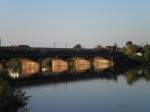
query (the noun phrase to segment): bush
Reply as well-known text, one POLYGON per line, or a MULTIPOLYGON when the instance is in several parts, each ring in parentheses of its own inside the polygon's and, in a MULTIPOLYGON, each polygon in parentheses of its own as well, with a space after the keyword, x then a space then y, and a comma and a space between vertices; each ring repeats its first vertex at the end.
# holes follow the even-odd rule
POLYGON ((20 109, 24 107, 26 105, 29 98, 30 97, 26 97, 25 95, 25 92, 22 92, 21 90, 10 86, 6 80, 0 79, 0 112, 16 112, 20 109))

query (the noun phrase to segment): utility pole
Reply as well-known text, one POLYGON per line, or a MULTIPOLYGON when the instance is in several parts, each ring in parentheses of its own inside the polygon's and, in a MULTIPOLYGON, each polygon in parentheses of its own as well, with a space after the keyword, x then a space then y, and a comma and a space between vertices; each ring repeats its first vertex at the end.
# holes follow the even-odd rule
POLYGON ((142 49, 144 47, 143 40, 142 42, 142 49))
POLYGON ((56 47, 56 43, 54 41, 54 49, 56 47))
POLYGON ((66 41, 65 44, 65 48, 69 47, 68 46, 66 41))

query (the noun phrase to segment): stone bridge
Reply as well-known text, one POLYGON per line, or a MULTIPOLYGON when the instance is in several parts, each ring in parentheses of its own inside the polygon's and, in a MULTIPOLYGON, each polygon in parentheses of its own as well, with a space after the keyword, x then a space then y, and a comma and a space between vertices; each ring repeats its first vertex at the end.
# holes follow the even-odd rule
POLYGON ((114 52, 109 50, 103 49, 98 50, 90 49, 81 49, 65 48, 37 48, 29 47, 31 48, 17 47, 1 47, 0 50, 0 60, 14 58, 24 58, 37 59, 41 59, 49 57, 59 57, 65 59, 67 58, 78 57, 91 58, 99 56, 107 59, 112 58, 114 54, 114 52))

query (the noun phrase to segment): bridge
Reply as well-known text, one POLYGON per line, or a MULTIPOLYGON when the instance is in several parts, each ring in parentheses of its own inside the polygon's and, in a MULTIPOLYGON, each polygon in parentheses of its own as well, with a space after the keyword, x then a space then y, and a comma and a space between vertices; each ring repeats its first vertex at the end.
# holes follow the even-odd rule
POLYGON ((26 58, 39 59, 49 57, 59 57, 64 58, 81 57, 93 57, 100 56, 105 58, 109 58, 113 57, 114 53, 115 52, 105 49, 96 50, 92 49, 82 49, 66 48, 36 48, 32 47, 28 48, 20 47, 1 47, 0 50, 0 59, 18 58, 26 58))
POLYGON ((0 50, 0 65, 9 67, 9 72, 12 72, 12 76, 18 77, 20 72, 26 76, 30 76, 32 74, 40 73, 45 73, 45 74, 53 72, 54 73, 70 71, 82 72, 90 69, 93 70, 104 70, 110 67, 116 66, 132 65, 134 61, 130 59, 122 53, 112 49, 86 49, 82 48, 78 49, 70 48, 44 48, 24 47, 1 47, 0 50))

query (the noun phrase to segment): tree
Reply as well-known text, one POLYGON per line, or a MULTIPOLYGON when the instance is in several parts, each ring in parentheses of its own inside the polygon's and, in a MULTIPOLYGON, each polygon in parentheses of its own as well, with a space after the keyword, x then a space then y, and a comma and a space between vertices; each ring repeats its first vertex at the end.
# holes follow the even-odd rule
POLYGON ((10 86, 10 85, 7 81, 2 79, 1 77, 0 79, 0 112, 18 112, 20 110, 25 111, 25 106, 26 106, 28 101, 30 97, 29 97, 24 94, 26 93, 22 91, 18 88, 17 88, 10 86))
POLYGON ((144 58, 147 63, 150 63, 150 45, 145 45, 144 48, 144 58))
POLYGON ((133 45, 133 42, 131 41, 127 41, 126 44, 126 46, 133 45))
POLYGON ((129 55, 132 55, 138 52, 138 48, 140 47, 132 43, 134 42, 131 41, 127 41, 126 43, 126 47, 124 49, 125 53, 129 55))
POLYGON ((21 66, 20 59, 18 58, 12 58, 14 59, 10 59, 7 63, 7 67, 15 72, 19 72, 21 66))
POLYGON ((102 46, 100 45, 98 45, 93 49, 98 50, 102 49, 102 46))
POLYGON ((83 47, 79 44, 76 44, 73 48, 77 50, 79 50, 83 47))
POLYGON ((113 49, 113 51, 118 51, 118 46, 115 42, 113 49))
POLYGON ((128 54, 134 54, 138 52, 138 46, 137 45, 131 44, 132 45, 128 45, 126 48, 127 55, 128 54))

